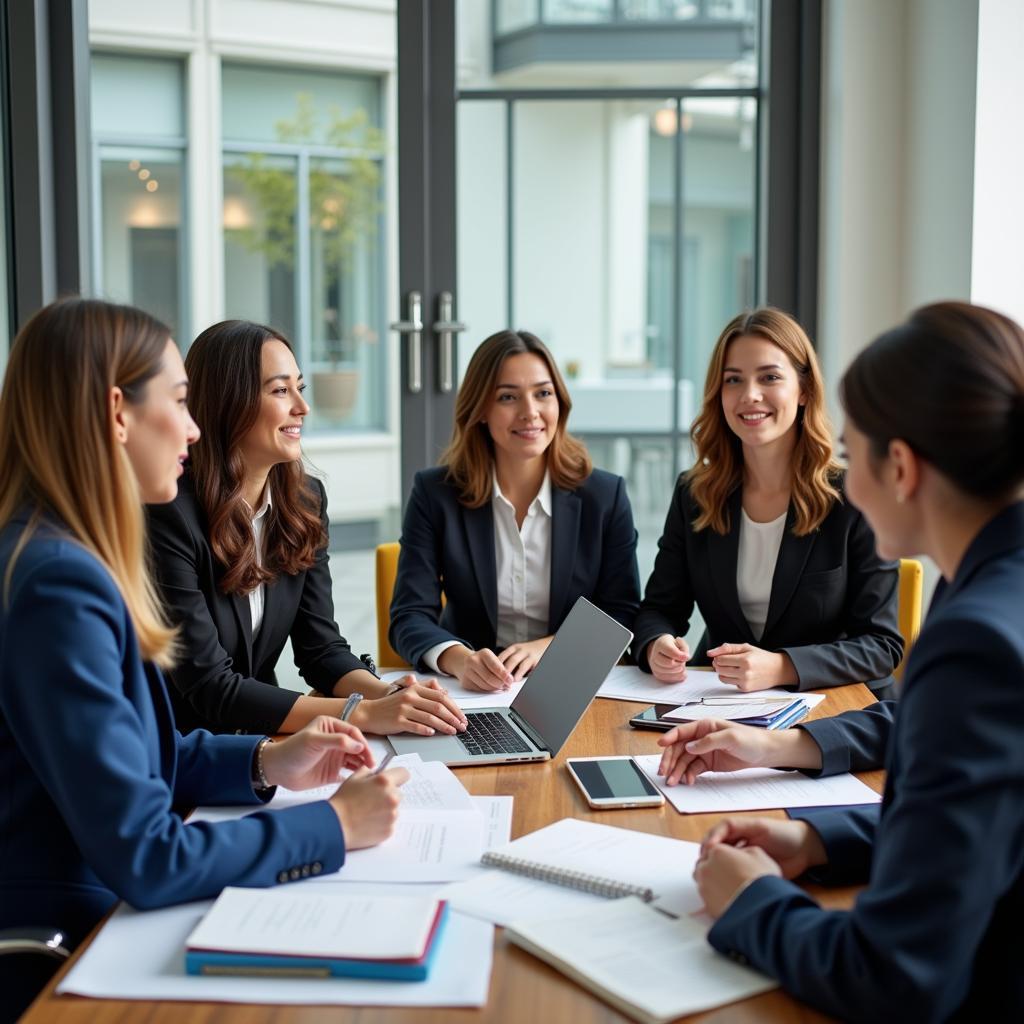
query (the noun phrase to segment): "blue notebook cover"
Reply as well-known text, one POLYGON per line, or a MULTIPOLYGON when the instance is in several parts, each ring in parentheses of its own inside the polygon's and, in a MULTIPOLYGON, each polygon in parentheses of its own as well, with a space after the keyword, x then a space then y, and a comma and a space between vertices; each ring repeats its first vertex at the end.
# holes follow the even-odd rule
POLYGON ((769 715, 759 716, 736 720, 736 723, 773 729, 785 728, 799 720, 810 710, 808 706, 802 699, 798 698, 769 715))
POLYGON ((448 903, 442 902, 423 957, 417 960, 390 961, 341 959, 225 953, 200 950, 186 950, 185 959, 186 973, 192 975, 234 975, 292 977, 355 977, 387 980, 422 981, 427 979, 435 959, 448 918, 448 903))

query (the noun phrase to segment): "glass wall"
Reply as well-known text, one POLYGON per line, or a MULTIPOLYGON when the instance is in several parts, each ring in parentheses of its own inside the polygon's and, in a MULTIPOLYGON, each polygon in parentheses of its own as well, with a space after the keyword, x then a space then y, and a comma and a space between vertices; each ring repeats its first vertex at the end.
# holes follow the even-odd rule
POLYGON ((278 328, 293 341, 311 391, 310 428, 324 430, 382 429, 386 422, 384 319, 384 244, 382 236, 383 145, 380 85, 376 77, 227 64, 223 65, 225 314, 259 320, 278 328))
POLYGON ((94 194, 93 212, 95 293, 112 300, 139 306, 166 322, 183 345, 191 337, 188 310, 184 228, 186 129, 185 125, 183 65, 177 60, 94 54, 92 61, 92 111, 94 194))

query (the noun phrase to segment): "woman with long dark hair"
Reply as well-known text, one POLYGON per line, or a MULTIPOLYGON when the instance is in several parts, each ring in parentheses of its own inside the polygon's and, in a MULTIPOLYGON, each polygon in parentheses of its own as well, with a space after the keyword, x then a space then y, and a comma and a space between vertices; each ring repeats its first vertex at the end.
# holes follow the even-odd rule
POLYGON ((541 340, 527 331, 501 331, 487 338, 473 354, 457 397, 452 439, 439 467, 418 472, 405 514, 397 576, 391 610, 390 640, 395 650, 420 670, 444 672, 481 691, 502 689, 532 670, 575 601, 582 595, 630 629, 639 600, 635 529, 623 479, 592 467, 588 452, 566 429, 572 401, 553 357, 541 340))
POLYGON ((384 684, 352 651, 335 624, 327 549, 327 504, 324 486, 304 470, 301 447, 302 426, 309 409, 302 395, 305 385, 288 341, 271 327, 235 319, 209 327, 192 344, 185 363, 190 379, 190 407, 202 431, 174 502, 148 509, 154 572, 173 622, 180 627, 183 657, 170 674, 175 710, 183 731, 200 726, 216 731, 294 732, 320 714, 337 715, 370 732, 454 733, 465 726, 462 713, 437 683, 417 683, 410 677, 398 684, 384 684), (319 694, 310 697, 278 686, 274 668, 289 637, 301 675, 319 694))
POLYGON ((898 569, 875 554, 873 534, 861 514, 844 499, 842 473, 833 456, 821 374, 811 342, 797 321, 777 309, 765 308, 737 316, 725 327, 711 355, 701 411, 692 426, 695 466, 681 477, 671 503, 655 563, 636 622, 634 648, 639 665, 664 683, 683 680, 688 663, 711 664, 723 680, 747 691, 786 685, 805 690, 865 681, 879 697, 892 695, 893 673, 904 646, 897 627, 898 569), (705 637, 693 657, 684 638, 696 605, 706 624, 705 637))
POLYGON ((708 936, 713 946, 778 978, 786 989, 824 1012, 845 1019, 878 1021, 1019 1020, 1024 1012, 1024 979, 1019 966, 1021 913, 1024 909, 1024 649, 1024 502, 1024 330, 1002 314, 961 303, 942 303, 918 309, 904 324, 884 334, 856 358, 843 378, 844 440, 848 455, 847 493, 872 525, 883 558, 922 554, 933 559, 943 578, 906 667, 886 755, 887 782, 880 813, 877 807, 791 813, 791 819, 728 818, 707 834, 695 875, 707 909, 718 920, 708 936), (807 871, 839 884, 868 882, 851 911, 826 911, 789 880, 807 871))
MULTIPOLYGON (((350 778, 330 799, 218 824, 185 824, 173 808, 209 804, 259 804, 271 798, 274 784, 300 790, 336 782, 340 768, 373 765, 359 729, 325 716, 285 741, 194 733, 184 739, 176 732, 161 673, 176 664, 176 631, 166 622, 145 564, 142 503, 173 500, 187 451, 198 433, 186 406, 187 379, 181 358, 166 327, 138 309, 71 298, 41 309, 21 330, 10 351, 0 404, 0 767, 4 790, 0 816, 0 928, 61 924, 69 944, 77 944, 120 897, 141 909, 212 897, 227 885, 262 886, 339 869, 347 850, 378 843, 392 831, 404 770, 350 778)), ((3 956, 0 970, 4 1007, 16 1006, 28 996, 25 975, 3 956)))

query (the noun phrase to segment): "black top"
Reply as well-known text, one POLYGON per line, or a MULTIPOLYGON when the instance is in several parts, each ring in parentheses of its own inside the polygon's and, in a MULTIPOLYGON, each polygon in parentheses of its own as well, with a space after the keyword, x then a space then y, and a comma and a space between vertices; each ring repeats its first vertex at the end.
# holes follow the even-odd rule
MULTIPOLYGON (((178 497, 170 504, 146 506, 154 573, 172 621, 181 627, 179 664, 167 674, 178 728, 184 733, 200 727, 217 732, 239 731, 265 733, 277 732, 300 693, 278 687, 274 670, 286 639, 290 636, 296 663, 306 683, 329 696, 339 677, 364 666, 352 652, 334 620, 331 580, 326 545, 318 551, 314 567, 292 575, 283 574, 265 586, 264 615, 257 637, 253 640, 248 595, 225 595, 218 586, 226 568, 214 557, 209 541, 206 516, 197 499, 189 473, 180 480, 178 497)), ((327 502, 322 483, 310 478, 320 498, 320 516, 327 530, 327 502)))
MULTIPOLYGON (((398 568, 391 609, 390 641, 395 650, 416 667, 429 668, 420 662, 424 654, 438 643, 455 639, 474 649, 495 648, 497 621, 497 580, 493 512, 491 501, 474 510, 461 505, 456 488, 446 479, 447 469, 439 467, 417 472, 404 519, 398 568), (441 612, 442 587, 447 601, 441 612)), ((596 469, 573 492, 552 486, 551 566, 548 632, 553 634, 581 595, 631 630, 640 597, 636 552, 637 536, 623 478, 596 469)))
POLYGON ((790 506, 773 578, 766 624, 761 638, 755 638, 740 607, 737 586, 737 568, 742 492, 738 487, 728 499, 730 529, 724 536, 708 528, 696 532, 691 525, 700 513, 684 477, 673 495, 655 563, 636 622, 634 650, 641 667, 649 671, 645 647, 660 634, 685 635, 695 604, 703 617, 707 629, 691 663, 707 665, 706 651, 723 643, 748 643, 769 651, 786 653, 794 664, 802 691, 863 681, 875 691, 893 684, 892 672, 902 658, 903 644, 897 621, 898 563, 881 560, 875 550, 874 535, 861 514, 844 499, 835 503, 818 530, 799 538, 793 534, 794 508, 790 506))

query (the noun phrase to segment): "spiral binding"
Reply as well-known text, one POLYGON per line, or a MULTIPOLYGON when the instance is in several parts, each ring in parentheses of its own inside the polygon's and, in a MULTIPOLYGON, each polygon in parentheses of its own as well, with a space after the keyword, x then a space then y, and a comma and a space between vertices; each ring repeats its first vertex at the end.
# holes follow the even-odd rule
POLYGON ((651 889, 577 871, 550 866, 500 853, 486 852, 481 860, 484 865, 609 898, 616 898, 633 895, 648 903, 657 898, 651 889))

